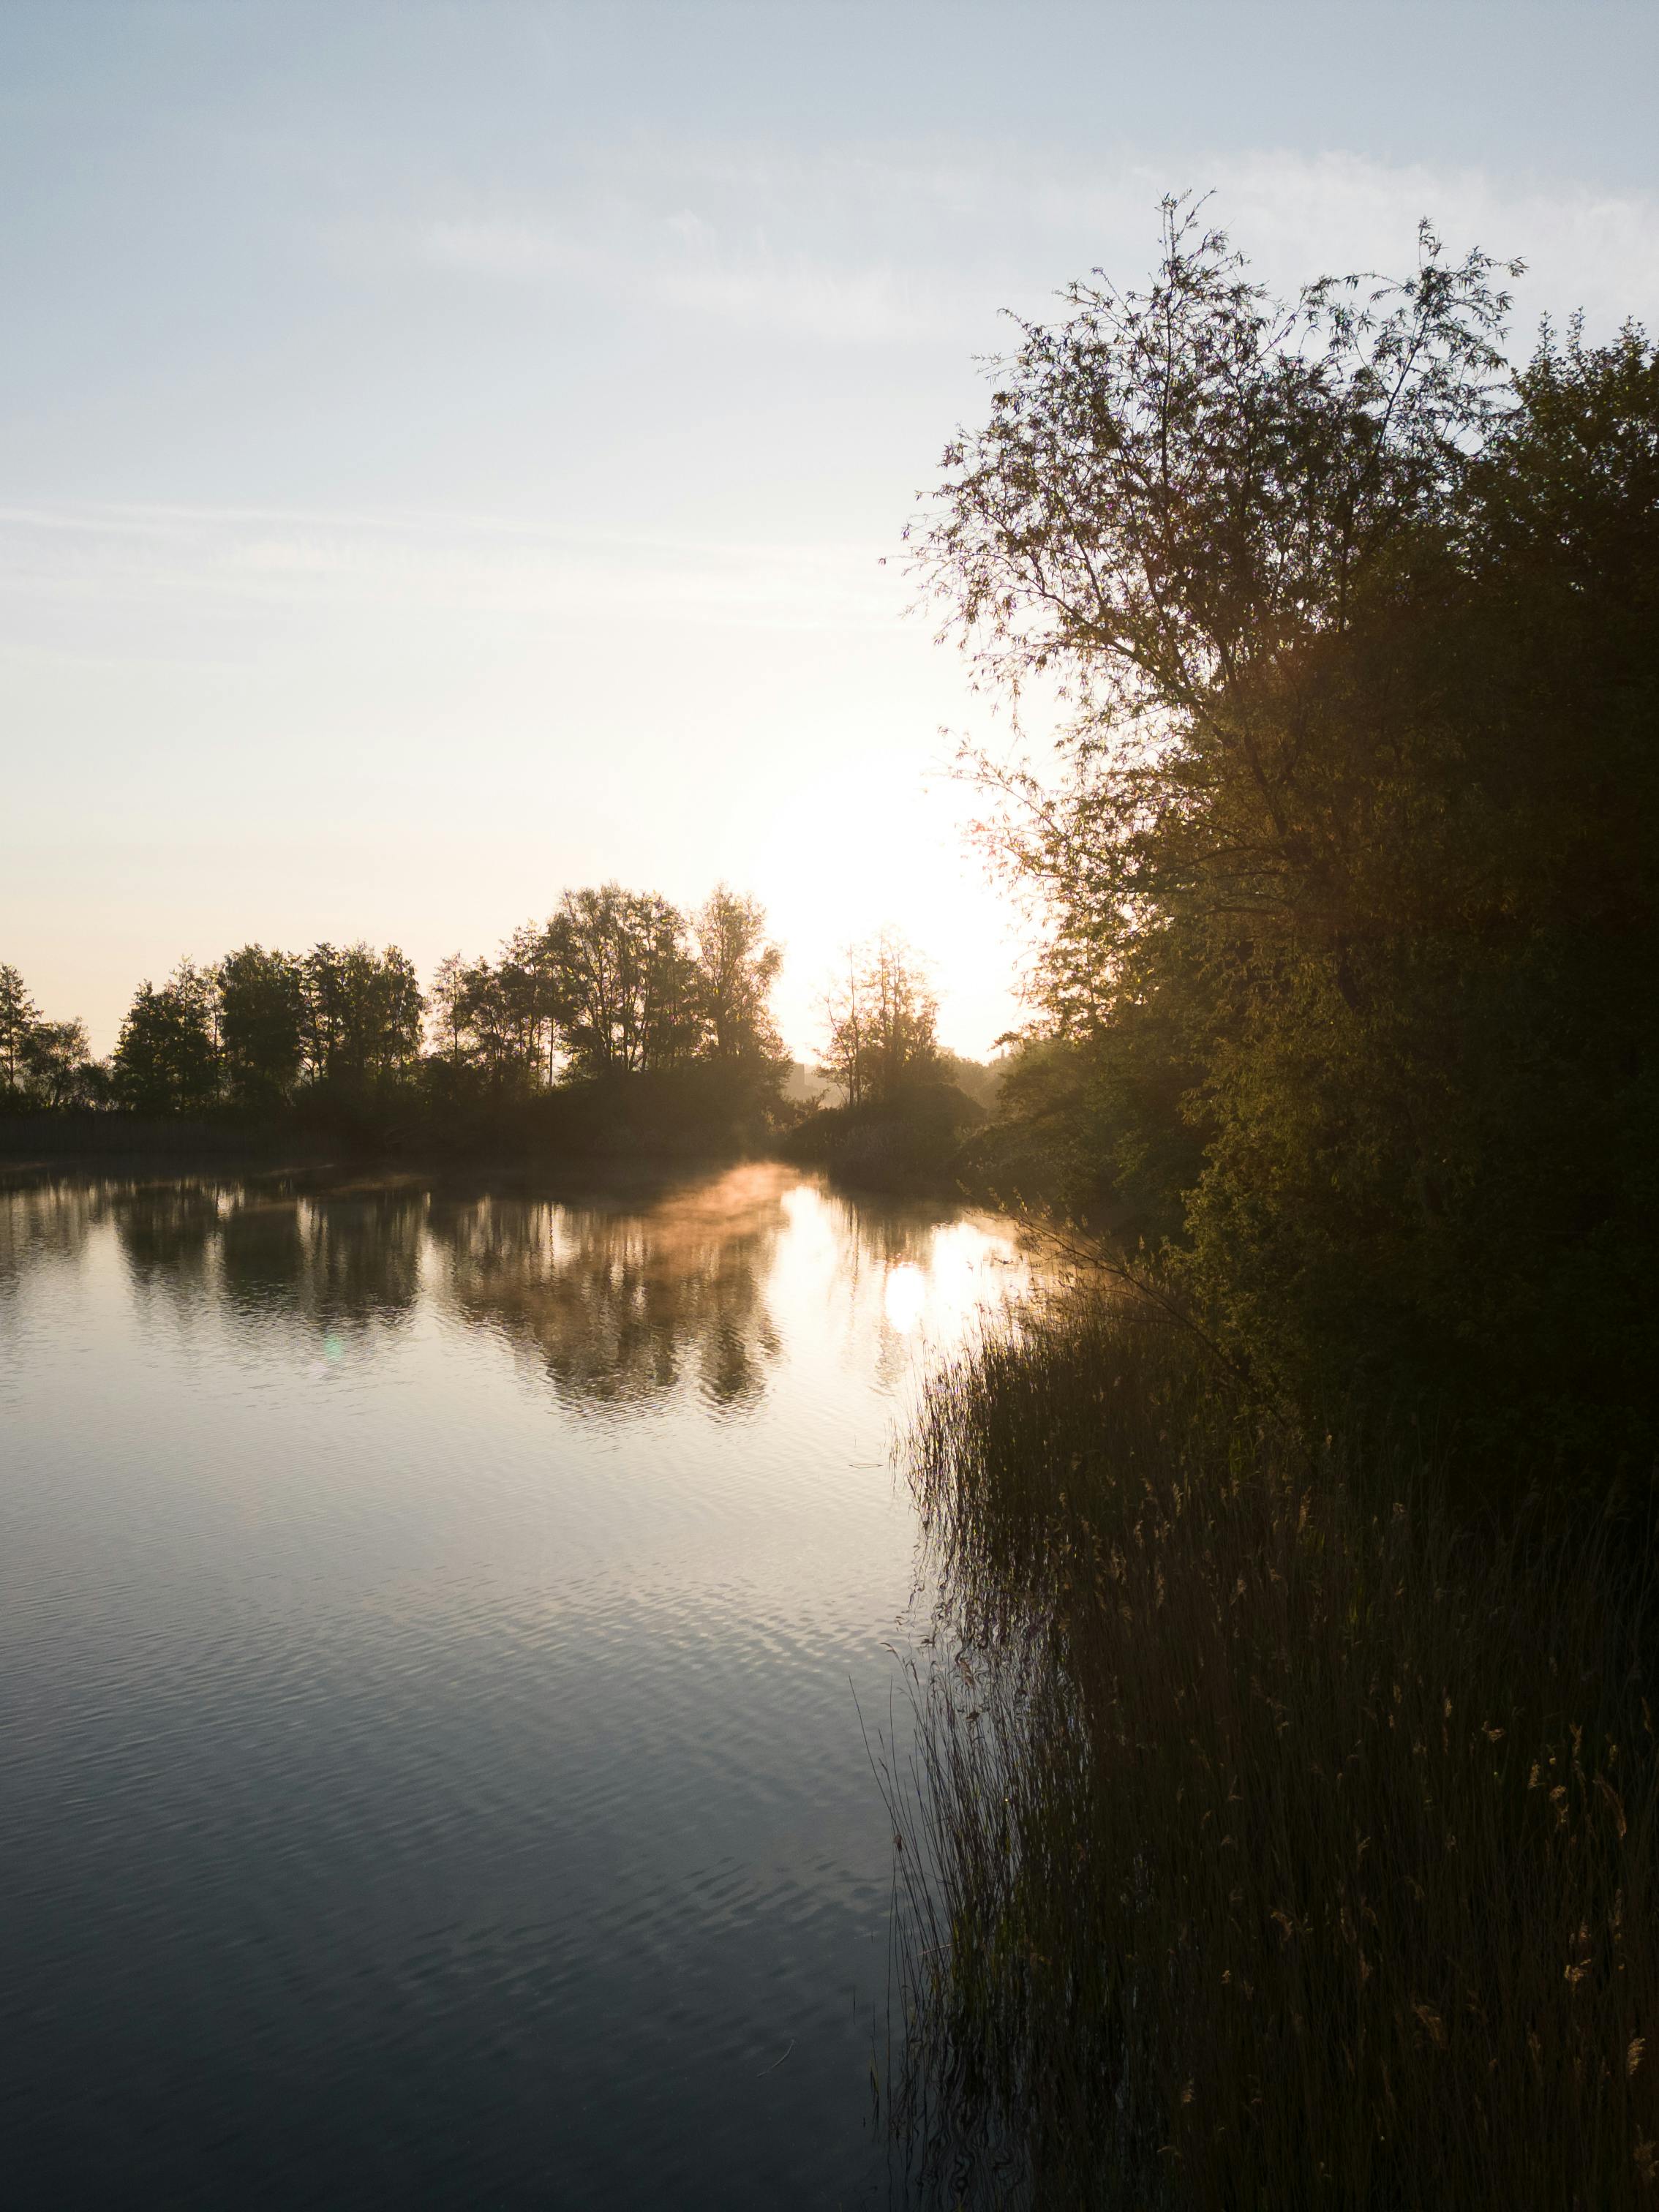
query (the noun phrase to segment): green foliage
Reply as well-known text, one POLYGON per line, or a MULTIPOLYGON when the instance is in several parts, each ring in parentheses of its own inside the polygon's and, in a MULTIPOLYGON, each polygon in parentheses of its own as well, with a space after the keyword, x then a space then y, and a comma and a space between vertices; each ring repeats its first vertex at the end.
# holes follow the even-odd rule
POLYGON ((923 556, 963 638, 999 681, 1058 678, 1075 708, 1057 788, 979 764, 1006 804, 993 839, 1047 920, 1037 1034, 1012 1070, 986 1166, 1149 1249, 1264 1385, 1326 1426, 1356 1397, 1439 1408, 1478 1441, 1613 1473, 1651 1458, 1659 1366, 1640 1291, 1659 1218, 1659 999, 1642 983, 1659 955, 1659 360, 1639 331, 1591 348, 1576 326, 1511 373, 1495 349, 1506 303, 1483 256, 1449 266, 1426 231, 1417 271, 1399 286, 1317 283, 1289 305, 1270 301, 1218 234, 1201 236, 1170 206, 1159 276, 1146 296, 1079 287, 1068 322, 1036 328, 1001 368, 987 430, 957 443, 923 556))
POLYGON ((1196 1073, 1182 1036, 1172 1033, 1170 1001, 1162 994, 1150 1000, 1127 1000, 1117 1011, 1108 1051, 1098 1036, 1039 1036, 1023 1040, 1006 1060, 990 1124, 972 1140, 960 1164, 965 1181, 1006 1205, 1081 1218, 1127 1249, 1161 1249, 1179 1235, 1184 1221, 1182 1195, 1195 1181, 1202 1164, 1202 1148, 1183 1109, 1196 1073))
POLYGON ((935 1062, 940 1079, 953 1085, 988 1114, 998 1103, 1007 1068, 1002 1060, 979 1061, 940 1047, 935 1062))

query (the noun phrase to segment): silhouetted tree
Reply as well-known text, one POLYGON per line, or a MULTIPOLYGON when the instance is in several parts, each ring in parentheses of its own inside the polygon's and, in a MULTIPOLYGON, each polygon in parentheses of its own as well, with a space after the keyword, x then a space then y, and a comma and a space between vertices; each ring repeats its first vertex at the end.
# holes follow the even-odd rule
MULTIPOLYGON (((698 1064, 695 1091, 660 1091, 647 1116, 666 1132, 678 1111, 745 1142, 766 1127, 783 1060, 768 1000, 781 956, 765 936, 763 909, 721 886, 700 911, 696 939, 666 899, 611 884, 568 894, 549 923, 517 928, 493 961, 452 956, 438 966, 431 1000, 432 1076, 404 1103, 418 1114, 471 1113, 493 1098, 553 1086, 562 1065, 574 1077, 650 1074, 698 1064)), ((399 949, 322 943, 302 956, 246 945, 206 971, 185 963, 161 989, 147 981, 132 1002, 111 1071, 93 1068, 79 1024, 45 1024, 15 968, 0 968, 0 1096, 30 1105, 114 1098, 149 1112, 199 1112, 218 1103, 269 1112, 323 1088, 352 1095, 415 1083, 422 1059, 428 1008, 412 964, 399 949)), ((350 1104, 347 1119, 362 1132, 373 1126, 350 1104)))
POLYGON ((546 928, 525 924, 502 946, 495 970, 495 1013, 503 1063, 528 1079, 551 1080, 556 1048, 556 1026, 554 1018, 554 984, 546 928))
POLYGON ((464 966, 456 977, 454 1015, 459 1035, 465 1039, 469 1059, 498 1073, 514 1060, 511 1014, 503 993, 500 972, 489 960, 481 958, 464 966))
POLYGON ((891 1103, 907 1085, 934 1070, 938 1060, 936 1002, 918 957, 895 930, 885 929, 867 945, 849 949, 844 977, 832 986, 823 1002, 827 1038, 821 1072, 841 1087, 849 1107, 891 1103))
POLYGON ((21 1065, 27 1089, 38 1102, 52 1109, 89 1102, 94 1087, 87 1030, 81 1019, 52 1022, 38 1019, 31 1027, 22 1048, 21 1065))
POLYGON ((0 1079, 8 1091, 21 1091, 28 1039, 40 1018, 39 1007, 26 987, 21 972, 11 964, 0 964, 0 1079))
POLYGON ((214 1106, 219 1097, 219 1066, 215 1033, 216 1000, 210 978, 185 961, 160 990, 148 981, 142 985, 125 1020, 112 1060, 112 1088, 119 1103, 140 1111, 160 1114, 202 1112, 214 1106))
POLYGON ((469 1036, 465 1006, 465 980, 467 963, 459 951, 446 956, 437 965, 427 1000, 429 1035, 437 1056, 459 1066, 468 1056, 469 1036))
POLYGON ((55 1021, 45 1019, 15 967, 0 964, 0 1102, 31 1110, 103 1103, 108 1072, 92 1062, 85 1024, 78 1019, 55 1021))
POLYGON ((586 1076, 657 1070, 691 1056, 699 1041, 698 971, 685 946, 684 921, 673 905, 656 894, 629 892, 613 883, 565 894, 545 933, 544 954, 550 1013, 572 1069, 586 1076))
POLYGON ((266 1108, 289 1102, 294 1094, 304 1060, 307 1007, 305 974, 293 956, 251 945, 225 957, 215 972, 219 1001, 219 1029, 224 1085, 232 1101, 243 1107, 266 1108))
POLYGON ((313 1080, 356 1085, 403 1074, 419 1059, 426 1003, 413 964, 397 946, 378 953, 363 943, 339 949, 325 942, 316 945, 300 963, 305 989, 304 1044, 307 1066, 313 1080))
POLYGON ((527 925, 514 933, 494 963, 484 958, 468 963, 458 953, 441 963, 435 975, 432 1000, 441 1053, 450 1062, 482 1068, 497 1079, 509 1075, 531 1084, 551 1081, 556 1042, 545 931, 527 925))
POLYGON ((718 886, 693 917, 699 1009, 705 1027, 704 1050, 720 1060, 773 1060, 783 1058, 783 1048, 771 1011, 770 998, 782 960, 781 949, 767 937, 765 911, 756 898, 739 895, 723 884, 718 886))

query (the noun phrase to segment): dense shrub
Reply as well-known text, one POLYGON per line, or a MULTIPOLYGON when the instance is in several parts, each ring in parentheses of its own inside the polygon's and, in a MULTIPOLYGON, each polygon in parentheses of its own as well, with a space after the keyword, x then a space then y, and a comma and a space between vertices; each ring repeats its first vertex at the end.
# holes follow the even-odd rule
POLYGON ((1398 286, 1318 283, 1289 303, 1269 299, 1218 235, 1202 236, 1171 206, 1160 270, 1146 295, 1077 286, 1066 321, 1024 326, 1019 352, 999 365, 988 422, 953 446, 922 557, 966 641, 994 679, 1059 678, 1075 706, 1056 781, 980 764, 1009 804, 992 836, 1044 924, 1034 1039, 1005 1081, 998 1125, 978 1146, 981 1171, 1153 1252, 1198 1314, 1270 1391, 1322 1429, 1364 1405, 1399 1402, 1454 1420, 1506 1485, 1550 1469, 1601 1484, 1647 1479, 1659 1414, 1659 1342, 1644 1291, 1659 1224, 1659 356, 1638 329, 1591 346, 1576 326, 1514 369, 1500 350, 1504 301, 1485 258, 1449 264, 1426 233, 1418 269, 1398 286))

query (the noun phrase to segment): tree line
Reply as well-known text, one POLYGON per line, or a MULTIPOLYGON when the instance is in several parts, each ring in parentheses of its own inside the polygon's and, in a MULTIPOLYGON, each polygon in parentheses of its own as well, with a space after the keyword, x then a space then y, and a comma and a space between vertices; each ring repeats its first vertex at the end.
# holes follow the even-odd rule
POLYGON ((548 922, 514 932, 495 963, 450 957, 438 969, 432 998, 437 1048, 447 1058, 535 1080, 554 1081, 561 1066, 578 1078, 650 1073, 701 1058, 768 1065, 784 1057, 769 1003, 782 952, 769 936, 759 902, 720 886, 689 919, 658 894, 627 891, 614 884, 567 893, 548 922))
MULTIPOLYGON (((46 1020, 14 967, 0 967, 0 1104, 16 1109, 117 1108, 148 1114, 279 1113, 309 1097, 362 1096, 421 1080, 445 1095, 526 1096, 561 1087, 702 1066, 721 1070, 731 1085, 775 1106, 789 1062, 770 1005, 782 957, 759 902, 722 885, 689 914, 659 895, 608 884, 567 891, 548 920, 515 929, 494 958, 453 955, 440 963, 428 990, 400 948, 321 943, 300 954, 246 944, 210 965, 183 961, 166 981, 138 987, 108 1062, 92 1060, 83 1023, 46 1020)), ((984 1074, 939 1046, 936 1000, 920 958, 893 930, 850 950, 824 997, 822 1074, 854 1109, 894 1110, 920 1084, 984 1074)))
POLYGON ((399 948, 320 944, 301 954, 247 944, 208 966, 184 961, 164 983, 139 986, 107 1063, 91 1060, 83 1023, 46 1021, 14 967, 0 967, 0 1093, 12 1107, 113 1106, 146 1113, 197 1114, 224 1107, 263 1114, 292 1106, 308 1092, 374 1091, 439 1069, 450 1079, 521 1091, 712 1061, 775 1087, 787 1062, 769 1001, 782 957, 758 902, 721 885, 689 915, 659 896, 611 884, 566 892, 548 921, 515 930, 495 959, 449 957, 425 991, 413 962, 399 948))

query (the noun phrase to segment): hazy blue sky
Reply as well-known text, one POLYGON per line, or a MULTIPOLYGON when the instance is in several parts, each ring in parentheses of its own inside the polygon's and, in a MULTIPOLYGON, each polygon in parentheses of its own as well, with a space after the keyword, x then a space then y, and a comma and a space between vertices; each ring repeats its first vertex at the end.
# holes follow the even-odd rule
POLYGON ((953 424, 981 405, 974 357, 1000 345, 999 308, 1035 312, 1072 275, 1145 271, 1164 189, 1214 188, 1218 214, 1272 278, 1408 262, 1417 217, 1532 263, 1522 307, 1659 317, 1659 5, 1186 5, 759 4, 160 5, 5 0, 0 14, 0 945, 52 1013, 84 1012, 106 1049, 135 981, 246 940, 397 939, 427 969, 447 950, 484 951, 571 884, 612 876, 691 900, 721 875, 762 895, 787 947, 786 1025, 807 1048, 819 978, 839 942, 892 919, 936 959, 949 1040, 977 1051, 1009 1020, 1017 938, 958 833, 962 796, 934 773, 987 714, 882 566, 953 424))

